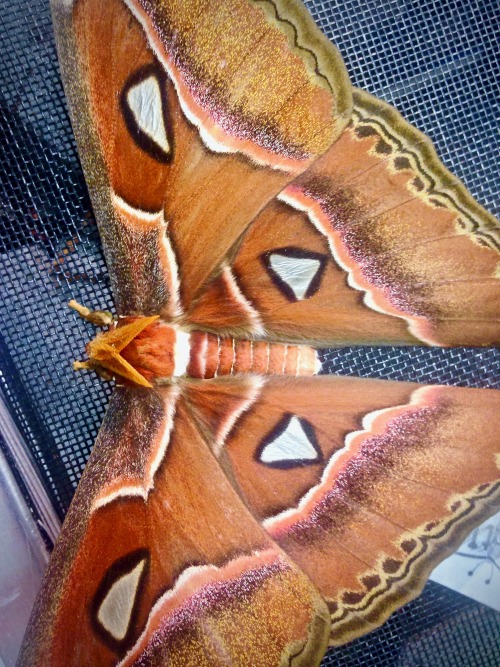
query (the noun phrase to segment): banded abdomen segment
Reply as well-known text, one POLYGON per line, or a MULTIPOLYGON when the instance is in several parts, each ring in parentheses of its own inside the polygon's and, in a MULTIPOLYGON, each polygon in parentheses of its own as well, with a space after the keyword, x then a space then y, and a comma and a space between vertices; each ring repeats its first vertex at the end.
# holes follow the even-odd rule
POLYGON ((190 358, 186 374, 191 377, 203 379, 226 375, 232 375, 240 373, 251 373, 281 375, 295 375, 308 376, 316 374, 321 369, 316 350, 308 346, 273 343, 262 341, 240 340, 229 337, 222 337, 208 333, 193 331, 190 337, 190 358))

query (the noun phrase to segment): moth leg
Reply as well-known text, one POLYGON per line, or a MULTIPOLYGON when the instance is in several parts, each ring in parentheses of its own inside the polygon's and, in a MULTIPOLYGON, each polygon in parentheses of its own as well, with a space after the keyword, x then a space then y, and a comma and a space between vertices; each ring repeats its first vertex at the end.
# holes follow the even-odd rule
MULTIPOLYGON (((95 310, 93 311, 77 302, 77 301, 73 299, 68 302, 68 306, 77 312, 81 318, 89 322, 95 326, 104 327, 113 324, 114 320, 112 314, 108 311, 95 310)), ((113 376, 105 370, 90 361, 83 361, 75 360, 73 363, 73 371, 85 370, 94 371, 105 381, 110 381, 113 376)))
POLYGON ((78 303, 76 300, 73 299, 68 302, 68 306, 74 310, 85 320, 96 326, 102 327, 111 325, 113 323, 114 319, 110 311, 92 310, 78 303))
POLYGON ((85 370, 96 372, 99 377, 105 381, 111 381, 113 378, 112 374, 109 373, 105 370, 96 365, 91 362, 87 361, 83 362, 75 359, 72 366, 74 371, 85 370))

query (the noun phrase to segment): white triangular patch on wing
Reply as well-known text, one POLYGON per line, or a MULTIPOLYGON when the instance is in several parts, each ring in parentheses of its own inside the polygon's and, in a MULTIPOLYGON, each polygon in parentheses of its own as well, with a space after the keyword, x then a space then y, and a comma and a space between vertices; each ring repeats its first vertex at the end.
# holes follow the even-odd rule
POLYGON ((165 154, 170 153, 170 145, 167 136, 164 120, 162 98, 160 85, 156 76, 151 75, 130 88, 127 93, 126 98, 129 107, 139 128, 159 146, 165 154))
POLYGON ((130 621, 139 583, 146 561, 144 558, 129 572, 123 575, 114 582, 100 606, 97 615, 98 620, 105 630, 114 637, 117 641, 121 641, 126 636, 130 621))
POLYGON ((277 462, 298 461, 309 461, 318 459, 318 453, 308 437, 298 417, 292 415, 285 430, 272 441, 265 446, 260 455, 260 461, 263 463, 272 464, 277 462))
POLYGON ((320 260, 313 258, 300 258, 274 253, 269 258, 270 265, 279 278, 291 288, 297 300, 301 300, 305 298, 308 288, 315 277, 321 266, 320 260))

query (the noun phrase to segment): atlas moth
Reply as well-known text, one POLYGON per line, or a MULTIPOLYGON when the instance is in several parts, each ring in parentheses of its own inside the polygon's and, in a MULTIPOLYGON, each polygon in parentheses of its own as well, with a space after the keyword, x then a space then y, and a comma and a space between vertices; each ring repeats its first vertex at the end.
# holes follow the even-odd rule
POLYGON ((117 380, 107 413, 54 552, 30 621, 18 664, 31 666, 162 665, 318 665, 329 643, 338 646, 377 627, 397 608, 419 593, 432 567, 454 549, 473 526, 499 508, 499 393, 491 391, 320 375, 316 348, 349 344, 497 345, 500 339, 498 274, 499 225, 440 163, 429 140, 388 105, 351 86, 340 55, 296 0, 51 0, 61 70, 74 129, 107 260, 118 318, 80 311, 108 328, 87 345, 88 360, 80 364, 117 380))

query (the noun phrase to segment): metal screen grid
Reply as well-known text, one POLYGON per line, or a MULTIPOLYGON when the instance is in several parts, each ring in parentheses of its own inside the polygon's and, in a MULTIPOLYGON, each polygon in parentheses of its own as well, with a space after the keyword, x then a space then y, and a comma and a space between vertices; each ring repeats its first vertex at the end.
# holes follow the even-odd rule
POLYGON ((83 351, 85 343, 93 334, 92 328, 70 315, 65 303, 74 295, 92 307, 112 308, 108 278, 71 130, 58 69, 48 2, 39 0, 35 2, 15 2, 5 8, 2 29, 2 82, 0 104, 2 109, 0 179, 2 187, 0 241, 3 250, 0 271, 0 296, 2 303, 2 341, 5 385, 18 415, 30 430, 28 437, 34 456, 42 470, 59 516, 64 516, 84 466, 103 414, 110 387, 89 376, 75 376, 71 368, 72 360, 83 351))
MULTIPOLYGON (((100 424, 111 388, 90 374, 73 374, 71 366, 95 331, 67 310, 66 303, 72 297, 90 307, 112 309, 109 282, 69 123, 57 67, 48 0, 15 0, 2 3, 0 93, 0 304, 2 320, 0 382, 41 471, 60 517, 68 506, 100 424)), ((498 159, 500 143, 496 121, 498 102, 498 6, 492 1, 426 0, 355 0, 327 2, 312 0, 306 3, 324 32, 337 43, 346 61, 353 83, 391 102, 410 120, 433 139, 443 160, 489 210, 499 213, 498 159)), ((384 627, 355 643, 329 653, 324 665, 353 666, 497 665, 500 630, 499 615, 431 582, 422 597, 396 613, 384 627)), ((330 372, 472 386, 500 386, 500 356, 496 350, 435 350, 423 348, 367 348, 332 350, 323 354, 324 367, 330 372)))

